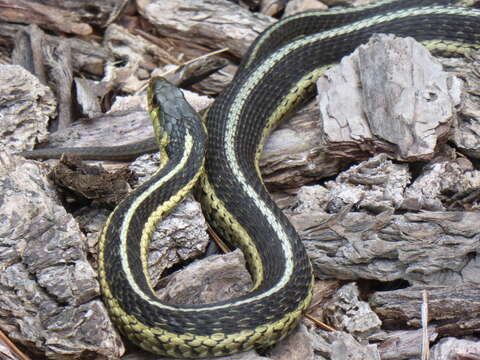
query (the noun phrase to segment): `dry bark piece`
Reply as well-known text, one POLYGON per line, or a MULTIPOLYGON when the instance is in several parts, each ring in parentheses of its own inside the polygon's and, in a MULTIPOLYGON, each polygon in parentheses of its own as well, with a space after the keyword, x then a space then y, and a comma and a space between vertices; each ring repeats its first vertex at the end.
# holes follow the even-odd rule
POLYGON ((107 146, 122 145, 152 137, 153 131, 150 118, 148 112, 142 109, 131 109, 127 111, 113 112, 83 123, 77 122, 69 128, 52 133, 48 137, 48 144, 43 142, 39 148, 46 147, 50 148, 65 147, 91 147, 100 144, 107 146))
POLYGON ((208 77, 197 84, 193 85, 192 88, 195 91, 203 94, 212 96, 220 94, 225 88, 229 84, 230 84, 237 70, 237 66, 232 64, 228 64, 228 65, 216 72, 212 74, 208 77))
POLYGON ((244 256, 240 250, 235 251, 224 255, 215 255, 193 263, 184 269, 161 281, 160 286, 168 280, 168 285, 156 292, 159 298, 168 303, 180 305, 187 305, 206 304, 238 297, 246 294, 251 287, 252 283, 250 275, 246 269, 244 256))
POLYGON ((16 38, 15 45, 12 55, 12 64, 19 65, 29 71, 36 76, 42 84, 47 85, 47 81, 44 56, 45 34, 37 25, 31 25, 18 31, 16 38))
POLYGON ((206 78, 226 66, 228 63, 224 58, 204 56, 180 65, 176 65, 166 71, 163 76, 167 80, 171 83, 179 87, 188 87, 206 78))
MULTIPOLYGON (((269 360, 269 358, 258 355, 256 351, 253 350, 236 354, 223 357, 207 358, 204 360, 210 360, 208 359, 215 360, 269 360)), ((177 360, 169 357, 163 357, 159 358, 158 355, 152 354, 141 351, 137 353, 132 353, 122 357, 122 360, 177 360)))
POLYGON ((89 256, 90 262, 95 269, 97 269, 98 257, 98 244, 100 232, 101 232, 111 211, 104 208, 92 209, 88 207, 84 207, 72 212, 78 224, 80 229, 86 238, 86 243, 87 251, 89 256))
POLYGON ((347 5, 352 6, 361 6, 369 4, 374 2, 376 0, 322 0, 322 2, 329 6, 343 6, 347 5))
POLYGON ((430 360, 456 360, 461 359, 476 360, 480 360, 480 339, 476 338, 468 339, 458 339, 453 337, 451 338, 446 338, 442 339, 436 344, 432 348, 430 352, 430 360))
MULTIPOLYGON (((377 346, 382 360, 393 360, 416 359, 420 359, 422 351, 422 340, 423 329, 417 330, 401 330, 388 332, 382 342, 377 346)), ((435 330, 435 327, 432 326, 428 328, 428 339, 430 343, 434 342, 438 336, 435 330)))
POLYGON ((72 92, 73 72, 71 48, 70 42, 68 40, 64 40, 55 48, 48 47, 46 52, 47 54, 46 59, 51 71, 51 76, 56 85, 56 91, 58 106, 58 123, 57 129, 63 129, 68 128, 72 122, 72 92))
MULTIPOLYGON (((82 22, 78 15, 74 12, 64 10, 59 8, 57 1, 51 6, 43 2, 32 0, 0 0, 0 7, 5 8, 0 14, 0 21, 15 23, 36 24, 52 30, 84 36, 88 35, 92 33, 92 26, 82 22)), ((67 2, 67 4, 73 4, 76 2, 67 2)))
POLYGON ((291 195, 289 208, 284 210, 292 212, 290 213, 298 213, 308 212, 325 211, 330 203, 329 192, 324 186, 320 185, 309 185, 307 186, 301 186, 296 193, 291 195))
POLYGON ((315 360, 314 350, 312 337, 304 324, 300 324, 287 338, 275 345, 269 353, 269 359, 274 360, 315 360))
POLYGON ((113 52, 117 56, 122 59, 137 62, 139 67, 150 72, 157 68, 159 64, 165 64, 173 62, 170 54, 163 48, 142 36, 133 34, 125 28, 116 24, 110 24, 106 30, 103 44, 113 52))
POLYGON ((330 332, 316 330, 312 336, 313 340, 313 345, 316 357, 315 360, 342 360, 346 359, 353 360, 380 360, 380 356, 376 347, 376 345, 363 344, 359 342, 351 335, 347 333, 338 331, 330 332))
POLYGON ((480 105, 478 99, 480 92, 480 76, 477 70, 480 57, 480 52, 477 51, 464 58, 451 58, 441 59, 445 68, 463 80, 464 84, 464 91, 462 95, 463 101, 463 105, 457 118, 451 140, 461 152, 476 159, 480 158, 480 141, 478 135, 480 128, 480 105))
MULTIPOLYGON (((72 57, 73 67, 76 72, 83 72, 99 76, 103 75, 104 71, 104 66, 107 61, 113 61, 113 56, 107 48, 102 47, 91 39, 87 40, 72 37, 68 39, 72 49, 72 57)), ((9 46, 13 47, 15 43, 17 34, 20 31, 25 31, 27 26, 17 24, 3 23, 0 22, 0 40, 9 46)), ((45 48, 50 47, 55 48, 62 42, 62 38, 46 34, 45 39, 45 48)))
MULTIPOLYGON (((342 284, 339 280, 320 280, 315 282, 313 293, 313 298, 310 306, 308 309, 308 314, 315 319, 319 320, 323 320, 325 311, 326 305, 338 290, 342 284)), ((305 322, 310 324, 310 322, 306 321, 305 322)))
POLYGON ((62 157, 49 175, 49 177, 68 197, 73 196, 80 196, 82 201, 86 200, 96 206, 105 206, 112 208, 116 205, 127 195, 130 190, 130 185, 135 179, 134 173, 125 167, 113 172, 107 172, 100 166, 90 166, 83 164, 81 160, 74 156, 62 156, 62 157))
POLYGON ((403 215, 393 215, 389 211, 373 216, 363 213, 349 213, 350 207, 337 214, 329 214, 318 212, 291 215, 290 218, 303 240, 313 264, 317 278, 360 279, 375 279, 381 281, 405 280, 413 284, 447 284, 456 285, 464 280, 478 285, 479 278, 475 278, 474 273, 478 271, 479 261, 476 256, 471 256, 478 250, 480 235, 476 230, 476 225, 480 220, 480 212, 424 212, 419 214, 407 213, 403 215))
POLYGON ((462 157, 452 161, 444 161, 428 164, 423 170, 421 175, 406 189, 403 202, 401 208, 409 210, 451 210, 460 209, 473 210, 478 209, 478 200, 473 193, 480 188, 480 172, 474 169, 473 164, 467 159, 462 157))
MULTIPOLYGON (((144 141, 151 143, 155 141, 153 138, 153 130, 150 117, 146 107, 146 97, 144 93, 143 95, 118 98, 116 102, 112 107, 110 112, 99 117, 91 119, 87 122, 76 122, 73 126, 56 132, 49 135, 48 139, 48 143, 41 143, 39 148, 80 147, 94 147, 100 144, 103 146, 112 146, 129 144, 144 141)), ((213 99, 186 91, 184 93, 187 99, 192 106, 199 111, 207 106, 213 99)))
POLYGON ((374 35, 366 45, 361 46, 350 56, 343 58, 339 66, 327 71, 317 82, 322 125, 327 150, 332 156, 357 160, 379 152, 386 152, 393 158, 404 161, 432 160, 436 146, 446 141, 455 115, 455 108, 460 102, 461 82, 455 77, 443 71, 441 65, 430 54, 427 49, 411 38, 397 38, 391 35, 374 35))
POLYGON ((324 10, 328 9, 328 6, 327 6, 323 3, 317 0, 293 0, 288 2, 286 7, 284 16, 287 16, 306 11, 311 10, 324 10))
MULTIPOLYGON (((158 68, 158 64, 168 65, 171 64, 180 65, 198 61, 195 59, 202 59, 206 57, 211 53, 211 49, 200 45, 169 37, 159 38, 142 30, 135 28, 130 33, 140 36, 148 41, 148 42, 157 46, 155 53, 148 51, 142 54, 141 61, 146 60, 154 68, 158 68), (157 63, 150 62, 153 58, 157 63)), ((198 92, 207 95, 215 95, 220 93, 231 80, 238 66, 231 64, 221 70, 211 75, 191 88, 198 92)), ((119 42, 110 42, 110 46, 122 48, 130 46, 128 41, 126 42, 122 41, 123 35, 120 35, 119 42)), ((222 58, 216 58, 215 63, 226 60, 222 58)), ((213 51, 218 52, 224 53, 226 49, 213 51)), ((135 49, 139 45, 134 45, 131 49, 135 49)), ((126 29, 119 27, 123 33, 126 29)), ((142 62, 139 64, 142 68, 142 62)))
POLYGON ((343 167, 343 161, 339 159, 332 159, 323 147, 320 140, 321 132, 317 125, 316 120, 318 113, 315 104, 311 104, 286 122, 271 134, 266 144, 260 160, 260 165, 264 182, 271 188, 281 188, 290 187, 297 188, 302 184, 308 183, 319 178, 331 176, 337 173, 343 167))
POLYGON ((45 167, 40 164, 10 156, 5 153, 0 153, 0 218, 2 222, 0 237, 2 253, 0 264, 0 329, 9 334, 10 338, 37 356, 44 355, 51 359, 64 359, 68 356, 80 357, 84 354, 95 354, 100 357, 119 357, 123 352, 123 346, 108 317, 106 310, 98 298, 99 288, 95 273, 87 260, 84 247, 85 240, 72 216, 68 214, 59 202, 54 189, 47 180, 45 167))
POLYGON ((143 0, 137 2, 140 14, 153 23, 160 34, 204 46, 212 50, 216 50, 220 48, 229 48, 230 53, 239 58, 245 53, 249 45, 258 35, 264 29, 274 21, 263 14, 254 14, 243 8, 226 0, 191 0, 179 2, 175 0, 143 0), (179 18, 184 20, 179 22, 179 18))
POLYGON ((113 88, 113 84, 110 82, 99 82, 88 79, 76 77, 74 78, 76 93, 77 97, 76 98, 77 102, 81 109, 81 113, 85 115, 89 118, 97 117, 102 115, 102 110, 101 103, 105 95, 113 88))
POLYGON ((327 304, 324 313, 324 317, 329 324, 336 329, 344 331, 349 333, 357 338, 361 338, 365 339, 371 334, 379 330, 381 325, 381 322, 378 317, 371 309, 369 304, 359 299, 360 294, 356 283, 350 283, 340 288, 327 304))
POLYGON ((459 192, 450 197, 446 202, 448 210, 458 210, 473 211, 479 209, 480 197, 480 190, 477 186, 477 188, 470 189, 459 192))
POLYGON ((16 65, 0 65, 0 116, 2 120, 0 124, 0 148, 12 150, 20 150, 33 147, 38 138, 44 137, 47 132, 48 121, 55 115, 55 110, 56 106, 54 96, 49 88, 41 84, 37 78, 29 72, 21 67, 16 65))
POLYGON ((130 0, 119 0, 121 1, 117 1, 110 15, 106 21, 103 25, 103 27, 106 27, 116 21, 127 7, 127 5, 129 5, 130 0))
POLYGON ((283 0, 262 0, 261 3, 261 13, 270 16, 274 16, 278 14, 285 9, 286 2, 283 0))
POLYGON ((58 31, 76 34, 82 36, 91 34, 92 30, 90 24, 105 27, 108 20, 115 12, 115 9, 121 5, 121 0, 107 0, 100 2, 96 0, 63 1, 51 0, 24 0, 16 2, 9 0, 1 0, 0 5, 2 3, 7 5, 10 11, 5 11, 4 15, 8 17, 17 16, 22 19, 24 15, 27 23, 37 23, 39 20, 43 26, 58 31), (12 7, 10 4, 17 5, 12 7))
POLYGON ((380 317, 386 327, 412 326, 417 328, 421 326, 420 312, 422 301, 422 290, 426 290, 428 294, 429 323, 436 326, 436 330, 440 336, 456 336, 475 333, 480 330, 480 288, 476 285, 467 284, 456 286, 435 286, 413 287, 393 291, 377 292, 370 298, 369 302, 374 310, 380 317))
POLYGON ((363 209, 375 213, 379 213, 399 208, 404 200, 404 192, 411 178, 407 165, 401 164, 395 164, 387 158, 386 154, 381 154, 350 168, 338 175, 335 181, 329 181, 325 183, 325 187, 329 190, 326 200, 327 206, 322 210, 332 212, 338 212, 346 206, 353 205, 358 209, 363 209))
POLYGON ((156 230, 152 236, 148 258, 149 266, 149 271, 154 287, 160 280, 163 272, 168 269, 179 263, 195 259, 204 254, 210 240, 207 231, 207 223, 202 213, 200 204, 188 196, 170 215, 156 225, 156 230))

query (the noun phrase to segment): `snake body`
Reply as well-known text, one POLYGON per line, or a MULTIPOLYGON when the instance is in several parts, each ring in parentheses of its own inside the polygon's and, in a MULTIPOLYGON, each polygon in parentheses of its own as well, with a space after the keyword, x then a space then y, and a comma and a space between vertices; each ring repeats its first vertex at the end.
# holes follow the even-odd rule
POLYGON ((112 318, 126 336, 143 348, 154 353, 185 358, 196 358, 225 355, 254 348, 272 345, 287 335, 295 326, 310 303, 312 292, 312 271, 306 252, 294 228, 269 197, 260 177, 258 161, 266 139, 273 128, 293 108, 312 94, 314 84, 319 76, 376 33, 392 33, 399 36, 413 36, 434 52, 457 56, 480 47, 480 11, 466 6, 474 6, 477 1, 384 0, 364 7, 305 13, 286 18, 271 26, 252 44, 234 80, 216 100, 208 112, 205 121, 208 137, 206 141, 202 124, 180 95, 161 80, 153 79, 148 92, 150 110, 163 161, 161 167, 150 180, 132 192, 110 215, 100 238, 99 271, 102 293, 112 318), (149 240, 155 223, 166 215, 193 187, 199 179, 197 195, 210 223, 220 235, 243 251, 255 284, 248 295, 222 302, 205 305, 171 305, 158 301, 149 282, 147 272, 147 252, 149 240))

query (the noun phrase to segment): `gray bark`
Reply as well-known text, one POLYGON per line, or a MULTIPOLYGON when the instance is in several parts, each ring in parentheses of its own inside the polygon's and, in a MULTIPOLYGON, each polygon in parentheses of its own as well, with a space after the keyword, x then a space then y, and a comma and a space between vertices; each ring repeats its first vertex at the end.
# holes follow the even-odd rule
POLYGON ((226 0, 178 1, 173 0, 163 1, 142 0, 137 2, 140 11, 148 20, 154 24, 159 32, 167 36, 199 44, 213 50, 226 47, 235 57, 241 57, 255 37, 272 22, 271 18, 261 14, 254 14, 226 0), (184 21, 177 21, 181 17, 184 21))
POLYGON ((0 211, 2 223, 0 237, 0 304, 0 329, 8 334, 10 338, 37 355, 44 354, 51 359, 80 358, 86 354, 93 353, 100 357, 119 357, 124 351, 123 346, 109 319, 102 302, 98 299, 99 289, 95 272, 87 260, 85 249, 85 240, 72 216, 65 211, 47 177, 45 166, 0 153, 0 211))
POLYGON ((21 67, 16 65, 0 65, 0 118, 2 119, 0 123, 0 149, 17 150, 22 150, 33 147, 38 138, 46 137, 48 122, 55 114, 56 105, 54 96, 49 88, 41 84, 39 80, 30 73, 21 67))

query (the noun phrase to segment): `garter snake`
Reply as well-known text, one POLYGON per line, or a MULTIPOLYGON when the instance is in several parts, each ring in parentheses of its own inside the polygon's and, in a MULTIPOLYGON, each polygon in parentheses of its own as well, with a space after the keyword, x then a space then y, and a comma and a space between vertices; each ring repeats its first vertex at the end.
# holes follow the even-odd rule
POLYGON ((206 141, 202 125, 177 92, 158 79, 152 81, 148 91, 151 116, 163 160, 161 168, 151 179, 132 192, 111 214, 103 230, 100 241, 99 272, 102 292, 112 318, 122 331, 134 342, 148 351, 176 357, 191 358, 225 355, 258 347, 266 347, 285 337, 296 324, 310 302, 312 289, 311 267, 304 248, 293 227, 268 196, 260 177, 258 160, 268 134, 288 112, 312 93, 315 82, 322 74, 361 44, 365 44, 373 33, 385 33, 414 37, 434 52, 455 56, 480 47, 480 10, 465 7, 476 5, 476 1, 384 0, 365 7, 306 13, 288 17, 271 26, 256 40, 248 52, 235 79, 217 99, 208 111, 204 122, 209 135, 206 141), (244 252, 255 285, 248 295, 222 302, 205 305, 171 305, 158 301, 149 283, 146 266, 147 247, 155 222, 164 217, 199 179, 197 195, 210 223, 220 235, 244 252), (203 167, 203 143, 207 145, 203 167))

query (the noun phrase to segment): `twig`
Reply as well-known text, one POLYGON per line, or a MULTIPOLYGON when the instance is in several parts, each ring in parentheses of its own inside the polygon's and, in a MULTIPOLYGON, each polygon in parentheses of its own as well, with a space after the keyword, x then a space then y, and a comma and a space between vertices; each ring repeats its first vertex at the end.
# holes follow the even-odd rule
POLYGON ((308 314, 305 314, 305 317, 311 321, 317 326, 324 329, 324 330, 331 331, 336 331, 336 329, 328 325, 312 316, 308 314))
POLYGON ((16 356, 21 360, 32 360, 15 346, 15 345, 1 330, 0 332, 0 341, 3 341, 16 356))
POLYGON ((422 360, 428 360, 429 358, 429 346, 428 323, 428 295, 426 290, 423 290, 422 293, 423 300, 421 309, 422 331, 422 360))
POLYGON ((102 25, 102 27, 106 27, 116 21, 123 11, 130 0, 123 0, 119 2, 118 2, 112 11, 109 17, 105 23, 105 24, 102 25))
MULTIPOLYGON (((161 48, 161 50, 164 45, 158 38, 151 34, 146 32, 139 29, 133 29, 132 32, 133 34, 142 36, 143 37, 147 40, 155 44, 161 48)), ((164 61, 169 62, 174 64, 178 64, 178 60, 174 57, 170 55, 167 51, 164 51, 162 55, 162 56, 166 57, 164 61)))
MULTIPOLYGON (((172 73, 176 71, 180 68, 188 65, 196 61, 198 61, 206 58, 211 57, 229 50, 229 48, 224 48, 217 50, 207 53, 195 58, 180 64, 178 64, 170 69, 160 74, 159 76, 163 77, 172 73)), ((148 80, 136 91, 135 95, 141 93, 148 85, 149 81, 148 80)))
POLYGON ((207 230, 209 234, 217 245, 221 250, 224 254, 231 252, 231 251, 221 238, 216 234, 209 224, 207 230))
POLYGON ((216 50, 212 52, 207 53, 183 63, 179 64, 175 67, 173 67, 170 69, 166 71, 159 75, 163 77, 174 72, 178 70, 179 68, 184 67, 197 61, 208 58, 227 51, 230 49, 226 48, 221 48, 223 49, 216 50))
POLYGON ((195 58, 183 63, 184 64, 180 64, 180 66, 185 66, 190 64, 194 62, 199 60, 217 55, 226 52, 230 50, 228 49, 230 48, 226 47, 224 48, 207 53, 195 58))
POLYGON ((72 94, 73 72, 71 49, 71 45, 69 39, 63 39, 56 48, 49 47, 47 51, 47 55, 46 59, 51 68, 51 74, 56 84, 56 93, 58 104, 58 129, 64 129, 69 127, 72 122, 72 94))

